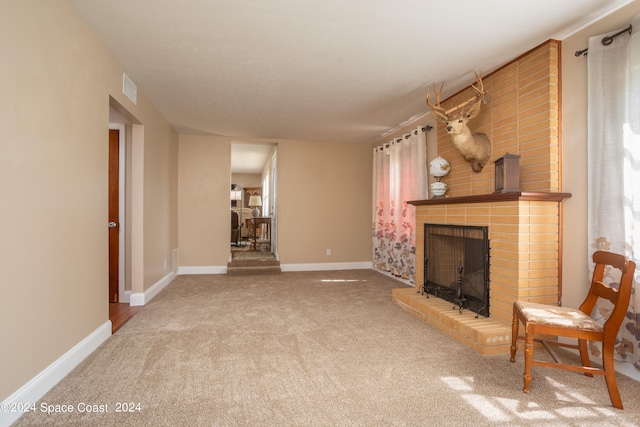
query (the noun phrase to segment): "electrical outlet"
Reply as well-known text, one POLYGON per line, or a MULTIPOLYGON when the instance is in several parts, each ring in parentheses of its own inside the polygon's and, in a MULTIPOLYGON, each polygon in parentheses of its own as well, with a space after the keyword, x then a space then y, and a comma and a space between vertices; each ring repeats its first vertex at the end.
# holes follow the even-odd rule
POLYGON ((331 255, 331 249, 327 249, 326 251, 326 255, 329 256, 331 255))
POLYGON ((166 270, 167 266, 167 261, 165 258, 164 263, 164 267, 166 270))

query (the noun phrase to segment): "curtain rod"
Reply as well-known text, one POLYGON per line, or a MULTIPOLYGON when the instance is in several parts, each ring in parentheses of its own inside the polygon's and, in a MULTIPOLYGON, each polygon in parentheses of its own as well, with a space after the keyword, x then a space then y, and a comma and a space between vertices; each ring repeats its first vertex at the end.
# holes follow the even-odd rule
MULTIPOLYGON (((389 148, 391 144, 392 143, 386 143, 382 145, 374 148, 374 151, 381 150, 385 148, 389 148)), ((433 127, 429 125, 420 128, 422 132, 427 132, 432 131, 433 127)), ((397 143, 401 141, 402 141, 403 137, 401 137, 391 141, 394 143, 397 143)), ((410 137, 410 133, 406 135, 405 134, 404 138, 407 139, 410 137)), ((418 130, 414 130, 413 132, 416 136, 417 134, 418 130)))
MULTIPOLYGON (((432 126, 428 125, 427 126, 421 127, 421 131, 424 132, 428 132, 432 130, 432 126)), ((405 139, 409 139, 410 135, 410 133, 404 136, 405 139)), ((400 142, 402 139, 402 137, 396 139, 396 142, 400 142)), ((413 131, 414 135, 417 135, 418 130, 415 130, 413 131)))
MULTIPOLYGON (((628 25, 630 26, 626 28, 613 35, 602 38, 601 43, 603 46, 607 46, 611 44, 613 41, 613 39, 622 34, 626 32, 630 34, 632 33, 632 25, 628 25)), ((575 52, 575 56, 578 57, 582 56, 586 56, 588 52, 588 48, 584 48, 586 49, 580 50, 575 52)))

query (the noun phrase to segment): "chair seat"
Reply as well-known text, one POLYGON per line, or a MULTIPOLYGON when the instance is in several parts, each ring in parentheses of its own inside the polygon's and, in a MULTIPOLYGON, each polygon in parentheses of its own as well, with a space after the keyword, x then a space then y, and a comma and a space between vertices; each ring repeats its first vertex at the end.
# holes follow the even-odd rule
POLYGON ((517 301, 514 304, 528 321, 540 325, 577 329, 602 333, 604 329, 602 325, 598 323, 581 311, 573 308, 546 305, 531 302, 517 301))

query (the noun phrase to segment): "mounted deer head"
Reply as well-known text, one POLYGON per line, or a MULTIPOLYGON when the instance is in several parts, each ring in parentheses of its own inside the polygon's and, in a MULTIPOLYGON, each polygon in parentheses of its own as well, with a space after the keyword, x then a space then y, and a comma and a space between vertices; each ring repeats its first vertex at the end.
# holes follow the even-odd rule
POLYGON ((474 172, 480 172, 488 161, 491 155, 491 145, 487 136, 483 133, 472 133, 467 124, 469 120, 477 116, 480 110, 483 97, 487 92, 484 88, 481 75, 475 73, 477 86, 471 85, 476 91, 476 94, 468 100, 452 108, 445 110, 440 104, 440 98, 444 84, 443 82, 438 92, 434 89, 436 104, 432 104, 429 99, 429 89, 427 89, 426 100, 427 105, 431 108, 431 113, 436 120, 446 125, 447 132, 451 135, 451 139, 454 145, 462 155, 465 160, 471 164, 474 172))

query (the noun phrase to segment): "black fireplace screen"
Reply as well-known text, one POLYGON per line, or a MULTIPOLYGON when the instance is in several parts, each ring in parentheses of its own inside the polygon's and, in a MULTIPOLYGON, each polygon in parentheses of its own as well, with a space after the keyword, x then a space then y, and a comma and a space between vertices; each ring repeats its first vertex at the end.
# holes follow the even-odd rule
POLYGON ((424 283, 421 288, 423 293, 430 294, 453 303, 453 308, 466 309, 489 318, 489 251, 488 228, 479 226, 467 226, 424 224, 424 283))

